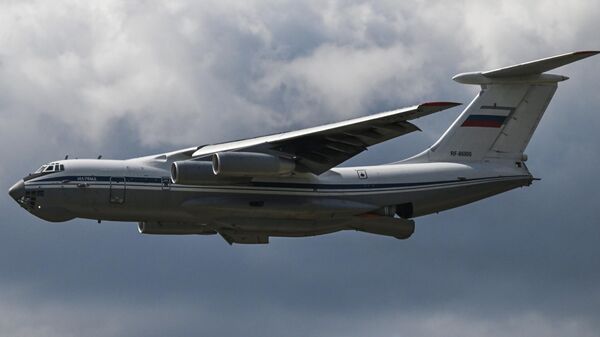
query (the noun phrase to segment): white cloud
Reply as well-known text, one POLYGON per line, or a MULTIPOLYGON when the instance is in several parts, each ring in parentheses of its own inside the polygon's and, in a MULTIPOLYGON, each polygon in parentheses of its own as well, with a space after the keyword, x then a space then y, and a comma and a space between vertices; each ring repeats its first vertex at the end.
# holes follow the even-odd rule
POLYGON ((122 117, 133 120, 140 140, 147 145, 197 143, 268 132, 371 112, 380 105, 389 108, 425 101, 450 84, 439 72, 457 72, 465 67, 497 66, 508 60, 522 60, 520 56, 534 57, 575 47, 576 34, 589 32, 597 5, 586 2, 502 2, 493 4, 465 1, 448 4, 444 2, 310 2, 306 3, 214 2, 82 2, 64 0, 50 4, 44 1, 6 2, 0 5, 0 43, 3 47, 0 86, 4 103, 3 113, 19 113, 29 120, 48 115, 65 122, 82 138, 97 142, 111 133, 110 122, 122 117), (242 128, 236 125, 241 118, 250 122, 242 128))

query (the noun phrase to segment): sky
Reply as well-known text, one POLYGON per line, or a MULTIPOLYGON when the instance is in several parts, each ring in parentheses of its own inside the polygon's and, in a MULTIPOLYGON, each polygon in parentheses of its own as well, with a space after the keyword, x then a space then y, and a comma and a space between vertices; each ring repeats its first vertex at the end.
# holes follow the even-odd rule
MULTIPOLYGON (((78 220, 61 223, 47 223, 23 211, 5 192, 0 203, 0 334, 8 336, 278 336, 600 336, 600 194, 596 175, 600 162, 600 57, 594 57, 554 71, 572 78, 560 86, 527 150, 529 168, 541 182, 466 206, 417 219, 416 233, 406 242, 352 231, 310 238, 273 238, 268 246, 227 245, 220 237, 140 236, 135 224, 78 220)), ((198 145, 307 127, 431 101, 469 102, 479 88, 452 82, 453 74, 495 68, 572 51, 600 49, 600 3, 595 1, 289 1, 141 1, 21 1, 1 0, 0 5, 0 156, 0 186, 6 191, 14 182, 47 161, 70 157, 123 159, 198 145)), ((416 153, 433 143, 460 113, 460 107, 415 121, 422 130, 371 148, 344 165, 375 164, 398 160, 416 153)))

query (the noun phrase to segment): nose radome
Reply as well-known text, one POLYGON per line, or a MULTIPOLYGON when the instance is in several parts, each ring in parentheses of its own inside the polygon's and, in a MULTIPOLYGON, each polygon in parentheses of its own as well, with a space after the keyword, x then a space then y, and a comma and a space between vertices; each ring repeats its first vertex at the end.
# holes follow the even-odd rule
POLYGON ((10 188, 8 193, 13 199, 17 201, 22 197, 24 196, 25 192, 24 181, 21 179, 10 188))

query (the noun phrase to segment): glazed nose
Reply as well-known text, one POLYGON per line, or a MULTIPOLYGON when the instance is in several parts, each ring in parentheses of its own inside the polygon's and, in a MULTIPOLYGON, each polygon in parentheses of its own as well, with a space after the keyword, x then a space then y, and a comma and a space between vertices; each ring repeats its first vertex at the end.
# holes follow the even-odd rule
POLYGON ((8 194, 16 201, 17 201, 26 194, 25 193, 24 181, 21 179, 10 188, 8 194))

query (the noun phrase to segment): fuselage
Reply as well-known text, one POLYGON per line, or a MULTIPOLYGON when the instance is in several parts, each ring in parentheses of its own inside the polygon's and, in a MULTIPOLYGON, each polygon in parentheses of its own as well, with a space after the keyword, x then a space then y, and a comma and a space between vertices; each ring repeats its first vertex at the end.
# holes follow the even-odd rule
POLYGON ((567 77, 545 72, 599 53, 595 51, 582 51, 564 54, 493 70, 459 74, 453 78, 458 82, 480 86, 478 94, 434 144, 419 154, 400 162, 377 166, 337 167, 373 145, 419 130, 411 121, 459 105, 452 102, 428 102, 409 107, 303 129, 222 143, 208 144, 157 155, 126 160, 64 160, 47 164, 11 187, 9 194, 22 206, 34 215, 49 221, 64 221, 76 218, 138 222, 140 232, 147 234, 220 234, 228 243, 268 243, 270 236, 312 236, 343 230, 354 230, 404 239, 411 237, 415 227, 413 218, 460 206, 519 187, 530 185, 533 179, 525 164, 527 157, 524 152, 558 87, 567 77))
POLYGON ((348 217, 381 210, 391 205, 406 205, 405 214, 409 219, 463 205, 505 191, 530 184, 533 178, 524 166, 486 162, 469 164, 461 163, 397 163, 384 165, 336 168, 318 176, 308 173, 265 179, 252 179, 246 182, 226 184, 183 185, 172 183, 169 170, 172 163, 167 156, 151 156, 126 160, 101 160, 81 159, 56 161, 57 172, 35 174, 25 177, 22 185, 13 187, 10 194, 32 214, 49 221, 64 221, 76 218, 123 221, 135 221, 204 224, 235 219, 332 219, 348 217))

